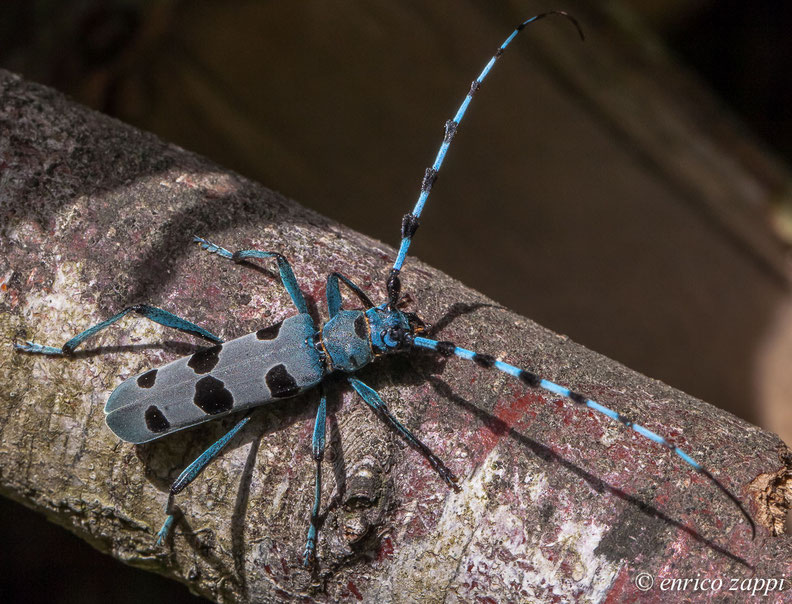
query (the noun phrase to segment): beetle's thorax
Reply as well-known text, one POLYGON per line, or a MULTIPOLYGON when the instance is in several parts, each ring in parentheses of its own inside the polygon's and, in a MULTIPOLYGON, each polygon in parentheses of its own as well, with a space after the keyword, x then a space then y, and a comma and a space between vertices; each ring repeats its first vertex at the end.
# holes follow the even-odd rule
POLYGON ((354 372, 369 363, 374 356, 369 335, 370 329, 364 312, 357 310, 342 310, 322 326, 321 333, 321 345, 326 356, 326 360, 330 369, 348 372, 354 372))

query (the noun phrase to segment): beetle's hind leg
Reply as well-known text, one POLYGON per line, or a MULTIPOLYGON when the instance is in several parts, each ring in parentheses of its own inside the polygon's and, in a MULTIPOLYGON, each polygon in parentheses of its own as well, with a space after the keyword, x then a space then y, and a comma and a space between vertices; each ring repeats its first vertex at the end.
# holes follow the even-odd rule
POLYGON ((181 473, 171 486, 165 509, 167 515, 166 519, 158 533, 156 544, 160 545, 167 537, 172 527, 175 518, 174 503, 175 496, 195 480, 206 467, 225 447, 233 438, 250 420, 250 415, 247 415, 230 430, 207 449, 186 468, 181 473))
POLYGON ((222 339, 201 327, 193 323, 160 308, 144 304, 140 304, 128 307, 110 318, 93 326, 71 338, 61 348, 37 344, 27 340, 24 344, 13 343, 15 349, 25 352, 48 355, 69 355, 88 338, 116 322, 131 312, 134 312, 156 323, 217 343, 223 343, 222 339))

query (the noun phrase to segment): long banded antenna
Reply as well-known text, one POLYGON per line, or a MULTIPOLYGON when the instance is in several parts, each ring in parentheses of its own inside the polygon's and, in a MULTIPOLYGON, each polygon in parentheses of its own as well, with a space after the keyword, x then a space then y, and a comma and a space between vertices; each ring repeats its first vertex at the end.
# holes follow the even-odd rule
POLYGON ((533 16, 520 23, 506 40, 502 44, 475 80, 453 119, 446 121, 444 138, 434 162, 431 167, 426 169, 421 185, 420 193, 413 211, 403 217, 401 229, 402 238, 399 251, 387 281, 389 308, 395 309, 400 295, 401 286, 399 275, 408 252, 411 240, 419 225, 419 219, 425 204, 451 143, 473 97, 497 61, 511 42, 522 30, 526 25, 551 15, 559 15, 567 18, 574 24, 582 40, 584 36, 581 28, 576 19, 564 11, 551 11, 533 16))
POLYGON ((494 368, 520 380, 524 384, 532 388, 538 388, 570 400, 578 405, 584 406, 603 415, 648 439, 671 451, 695 471, 704 476, 732 501, 750 526, 752 533, 752 540, 756 535, 756 525, 743 504, 706 468, 699 463, 683 450, 662 436, 648 429, 622 414, 570 389, 540 377, 536 374, 499 360, 490 355, 478 353, 458 347, 452 342, 434 340, 417 336, 412 339, 412 346, 434 351, 445 357, 455 356, 462 359, 468 360, 485 369, 494 368))

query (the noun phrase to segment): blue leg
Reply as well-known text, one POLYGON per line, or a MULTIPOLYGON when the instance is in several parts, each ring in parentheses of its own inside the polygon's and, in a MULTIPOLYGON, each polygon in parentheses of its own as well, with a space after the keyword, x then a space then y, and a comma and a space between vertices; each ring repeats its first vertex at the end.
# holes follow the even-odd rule
POLYGON ((471 361, 484 368, 494 368, 518 379, 530 387, 543 389, 554 394, 567 398, 577 404, 582 405, 606 416, 671 451, 695 471, 705 476, 733 501, 749 523, 755 537, 755 524, 739 500, 731 493, 705 468, 684 451, 661 436, 636 423, 629 418, 574 391, 542 378, 535 374, 499 360, 489 355, 478 353, 458 347, 453 342, 439 341, 421 337, 413 337, 413 346, 436 351, 446 357, 454 356, 471 361))
POLYGON ((177 330, 218 343, 224 342, 221 338, 194 324, 171 313, 153 306, 141 304, 126 308, 112 317, 78 334, 65 343, 62 348, 41 345, 28 341, 24 344, 13 343, 16 349, 27 352, 49 355, 71 355, 77 346, 90 337, 119 320, 131 312, 135 312, 152 321, 177 330))
POLYGON ((233 438, 250 420, 250 414, 241 420, 228 432, 206 450, 183 471, 171 486, 165 510, 167 517, 162 527, 157 534, 156 544, 160 545, 167 537, 172 527, 175 516, 173 509, 174 497, 198 477, 203 470, 223 449, 233 438))
POLYGON ((450 487, 456 491, 460 490, 457 484, 457 478, 433 452, 394 417, 383 400, 379 396, 377 392, 361 381, 353 377, 347 377, 348 381, 357 392, 370 407, 387 423, 394 429, 412 446, 422 453, 433 468, 450 487))
POLYGON ((300 313, 308 314, 308 308, 293 271, 285 257, 276 252, 252 250, 245 250, 234 252, 233 253, 228 250, 199 237, 195 236, 194 241, 200 244, 203 249, 211 253, 215 253, 222 257, 230 259, 236 262, 240 262, 247 259, 254 258, 262 259, 267 258, 276 258, 282 283, 289 294, 294 304, 300 313))
POLYGON ((402 238, 399 251, 388 280, 388 308, 395 309, 399 298, 401 285, 399 274, 406 257, 411 241, 419 225, 419 219, 428 196, 440 170, 449 147, 470 103, 486 77, 507 47, 526 25, 550 15, 560 15, 566 17, 575 25, 582 39, 583 33, 575 19, 563 11, 553 11, 537 15, 526 20, 519 24, 515 30, 502 44, 473 83, 468 93, 454 117, 446 122, 443 141, 432 166, 426 169, 421 185, 419 197, 412 212, 403 217, 401 229, 402 238))
POLYGON ((347 286, 351 291, 357 295, 364 305, 366 309, 373 308, 375 305, 365 293, 352 281, 340 273, 335 272, 328 275, 326 289, 326 294, 329 314, 330 318, 335 317, 342 308, 342 301, 339 280, 347 286))
POLYGON ((319 513, 321 494, 321 463, 323 458, 325 447, 326 417, 326 396, 322 389, 320 396, 320 401, 317 412, 312 441, 312 455, 316 465, 314 501, 304 554, 304 566, 308 566, 314 560, 318 533, 319 513))

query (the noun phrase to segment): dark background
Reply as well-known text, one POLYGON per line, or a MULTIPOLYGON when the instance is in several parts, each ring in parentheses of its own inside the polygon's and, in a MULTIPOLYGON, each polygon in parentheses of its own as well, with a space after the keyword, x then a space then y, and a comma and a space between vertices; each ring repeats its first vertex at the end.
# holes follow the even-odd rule
MULTIPOLYGON (((43 1, 0 4, 0 66, 52 86, 93 107, 209 157, 365 233, 396 246, 400 216, 413 204, 423 168, 430 163, 439 142, 442 122, 453 114, 468 84, 514 24, 480 2, 461 3, 446 21, 417 2, 400 4, 393 19, 415 39, 376 30, 377 19, 361 19, 359 40, 350 35, 339 43, 334 19, 350 19, 329 8, 312 12, 302 7, 280 11, 268 2, 43 1), (487 21, 486 47, 449 35, 467 27, 472 34, 483 14, 487 21), (445 55, 423 57, 415 40, 435 40, 449 37, 445 55), (465 63, 451 80, 430 78, 433 62, 465 63), (389 96, 399 111, 361 115, 379 102, 379 96, 389 96), (382 57, 360 50, 379 35, 388 43, 382 57), (283 19, 280 28, 255 19, 283 19), (421 120, 429 115, 434 128, 426 131, 421 120), (339 87, 342 71, 352 75, 339 87)), ((691 364, 707 365, 693 346, 677 355, 658 345, 636 346, 644 337, 640 300, 607 314, 614 301, 592 304, 589 299, 543 289, 543 277, 527 280, 505 261, 510 252, 470 243, 475 233, 465 231, 488 222, 490 214, 532 210, 505 190, 503 174, 477 170, 492 155, 505 153, 497 141, 516 136, 509 128, 526 110, 526 98, 510 98, 510 82, 530 75, 508 66, 508 55, 478 96, 450 153, 412 252, 517 311, 629 365, 758 423, 763 416, 748 404, 753 398, 743 358, 721 368, 747 384, 744 392, 686 369, 691 364), (481 200, 480 214, 470 217, 454 207, 453 185, 465 191, 465 179, 486 182, 493 196, 481 200)), ((742 3, 723 1, 654 2, 637 0, 615 6, 654 31, 683 68, 693 70, 765 146, 787 162, 792 158, 792 78, 792 5, 787 2, 742 3)), ((5 602, 171 602, 196 600, 182 586, 119 564, 20 506, 2 501, 0 599, 5 602)), ((603 247, 595 220, 585 226, 593 235, 574 249, 557 232, 565 229, 544 215, 548 251, 537 255, 534 275, 572 274, 571 263, 587 260, 587 247, 603 247)), ((573 163, 547 139, 525 138, 521 144, 542 150, 548 164, 536 163, 536 170, 550 172, 555 161, 573 182, 577 172, 597 171, 596 164, 573 163)), ((579 3, 526 3, 525 14, 579 3)), ((578 43, 565 24, 547 24, 553 35, 578 43)), ((783 218, 774 223, 775 236, 786 237, 783 218)), ((634 270, 627 264, 610 268, 616 276, 634 270)), ((779 205, 772 210, 782 218, 787 210, 779 205)), ((582 22, 584 29, 595 29, 598 24, 582 22)), ((596 37, 587 51, 597 53, 596 37)), ((556 119, 566 119, 563 106, 556 119)), ((570 185, 558 178, 558 188, 570 185)))

